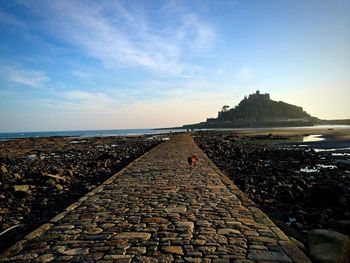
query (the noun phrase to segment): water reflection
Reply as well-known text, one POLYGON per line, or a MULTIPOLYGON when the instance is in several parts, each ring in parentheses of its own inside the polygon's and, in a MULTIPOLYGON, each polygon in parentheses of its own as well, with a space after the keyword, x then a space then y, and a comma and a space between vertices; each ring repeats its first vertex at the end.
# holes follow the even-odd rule
POLYGON ((326 139, 322 137, 321 136, 323 135, 307 135, 309 136, 304 136, 303 138, 303 142, 313 142, 322 141, 326 139))
POLYGON ((321 172, 319 171, 322 169, 335 169, 339 168, 335 165, 331 165, 317 164, 316 166, 312 167, 307 166, 300 169, 300 172, 309 173, 321 172))

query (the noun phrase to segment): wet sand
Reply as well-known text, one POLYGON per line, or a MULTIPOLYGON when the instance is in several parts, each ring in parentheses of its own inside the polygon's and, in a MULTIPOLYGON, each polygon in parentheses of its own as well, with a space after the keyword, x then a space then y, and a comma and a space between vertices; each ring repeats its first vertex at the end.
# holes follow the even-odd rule
POLYGON ((324 128, 322 127, 303 127, 291 129, 285 128, 278 128, 270 129, 268 128, 264 129, 238 130, 231 131, 236 135, 241 137, 244 136, 257 136, 261 135, 262 136, 272 134, 276 136, 288 137, 291 139, 309 135, 321 135, 329 140, 336 141, 350 141, 350 127, 337 127, 329 128, 328 126, 324 128))

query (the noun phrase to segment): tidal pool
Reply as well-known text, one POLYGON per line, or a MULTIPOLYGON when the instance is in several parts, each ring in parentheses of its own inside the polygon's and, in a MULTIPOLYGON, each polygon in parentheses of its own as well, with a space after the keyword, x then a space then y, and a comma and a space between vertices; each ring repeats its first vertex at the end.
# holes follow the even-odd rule
POLYGON ((309 135, 307 136, 303 136, 303 142, 313 142, 322 141, 326 139, 320 136, 323 136, 321 135, 309 135))

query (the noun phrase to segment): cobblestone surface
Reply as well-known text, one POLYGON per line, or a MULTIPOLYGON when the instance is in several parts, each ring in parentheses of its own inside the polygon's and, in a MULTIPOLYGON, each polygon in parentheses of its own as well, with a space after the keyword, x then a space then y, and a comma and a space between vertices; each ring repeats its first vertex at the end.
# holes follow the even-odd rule
POLYGON ((49 222, 33 232, 1 255, 0 262, 66 262, 216 262, 309 262, 299 249, 278 229, 268 217, 264 214, 226 177, 218 169, 195 144, 188 134, 172 136, 169 141, 158 146, 79 200, 49 222), (196 166, 191 168, 187 162, 187 157, 196 154, 199 159, 196 166))

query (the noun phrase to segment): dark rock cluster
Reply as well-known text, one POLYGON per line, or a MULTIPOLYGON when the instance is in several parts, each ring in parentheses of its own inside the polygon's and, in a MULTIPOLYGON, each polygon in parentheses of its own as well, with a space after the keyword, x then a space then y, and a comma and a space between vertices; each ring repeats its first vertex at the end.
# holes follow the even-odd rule
POLYGON ((136 158, 160 143, 162 139, 150 137, 112 137, 90 138, 55 137, 49 138, 39 138, 19 139, 0 142, 0 251, 36 227, 47 221, 86 193, 94 188, 136 158))
POLYGON ((346 235, 350 235, 350 167, 347 163, 348 153, 336 154, 329 151, 319 151, 306 147, 285 147, 268 143, 260 143, 264 139, 268 142, 275 139, 280 140, 284 138, 276 138, 272 135, 259 137, 239 137, 229 132, 197 132, 194 139, 204 151, 225 174, 232 178, 236 185, 243 191, 287 234, 306 244, 309 231, 313 229, 331 229, 346 235))

